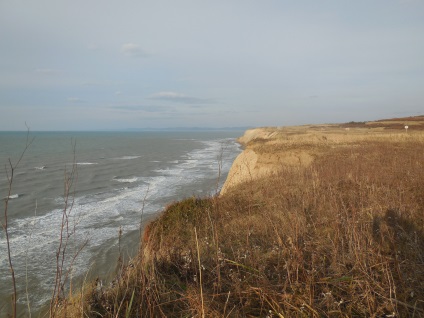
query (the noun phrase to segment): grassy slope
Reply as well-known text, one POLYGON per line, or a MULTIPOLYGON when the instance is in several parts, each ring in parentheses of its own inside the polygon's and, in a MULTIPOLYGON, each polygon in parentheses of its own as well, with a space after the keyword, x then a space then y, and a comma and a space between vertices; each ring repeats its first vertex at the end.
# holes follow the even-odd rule
POLYGON ((394 314, 398 317, 419 317, 424 315, 424 134, 416 132, 370 130, 355 128, 348 130, 327 126, 295 128, 289 131, 281 128, 272 138, 251 140, 246 147, 264 155, 285 151, 306 152, 315 159, 308 165, 295 165, 277 161, 274 174, 243 183, 229 190, 223 196, 203 199, 191 198, 172 204, 147 229, 137 258, 129 265, 121 269, 112 287, 86 286, 84 292, 67 301, 62 309, 68 316, 101 317, 319 317, 348 317, 357 316, 380 317, 394 314))

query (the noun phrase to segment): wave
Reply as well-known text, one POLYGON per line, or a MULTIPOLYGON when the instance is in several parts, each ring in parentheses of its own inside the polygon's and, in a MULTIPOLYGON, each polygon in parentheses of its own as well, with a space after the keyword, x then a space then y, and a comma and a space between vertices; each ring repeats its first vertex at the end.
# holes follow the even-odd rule
POLYGON ((114 177, 113 180, 118 182, 125 183, 133 183, 138 181, 140 179, 137 177, 124 178, 114 177))
POLYGON ((4 200, 11 199, 16 199, 20 197, 22 195, 18 194, 15 194, 11 195, 7 197, 4 198, 4 200))
POLYGON ((137 156, 135 155, 133 156, 124 156, 116 158, 113 159, 117 160, 131 160, 141 158, 141 156, 137 156))
POLYGON ((47 167, 45 166, 42 166, 38 167, 33 167, 37 170, 43 170, 47 167))
POLYGON ((93 162, 79 162, 75 164, 78 165, 82 165, 80 166, 91 165, 96 165, 99 163, 93 162))
MULTIPOLYGON (((139 229, 140 213, 151 214, 156 213, 164 208, 169 202, 185 196, 190 196, 203 189, 201 184, 206 179, 215 179, 219 172, 218 158, 223 144, 218 141, 209 141, 204 143, 202 148, 194 150, 174 161, 165 163, 160 165, 162 169, 153 169, 149 171, 149 175, 129 176, 124 172, 117 172, 112 181, 124 183, 121 189, 112 189, 99 193, 83 195, 75 198, 71 213, 70 222, 75 225, 78 235, 74 237, 76 246, 85 240, 89 239, 88 247, 82 250, 74 265, 75 275, 82 275, 90 266, 90 260, 99 253, 98 249, 109 240, 116 238, 120 225, 124 234, 139 229), (152 170, 157 173, 151 175, 152 170)), ((61 223, 62 209, 56 208, 43 215, 28 217, 16 220, 11 224, 11 242, 15 254, 16 264, 25 264, 26 255, 31 259, 34 273, 41 282, 39 285, 40 293, 48 295, 51 287, 48 283, 54 258, 58 234, 61 223)), ((4 238, 0 237, 0 265, 6 261, 4 250, 4 238)), ((226 150, 234 156, 234 151, 237 147, 233 141, 226 150)), ((141 156, 125 156, 117 159, 127 160, 134 159, 141 156)), ((63 198, 57 198, 54 202, 60 206, 63 202, 63 198)), ((80 162, 79 165, 92 165, 98 163, 90 162, 80 162)), ((0 286, 5 281, 0 274, 0 286)), ((18 198, 20 194, 13 194, 13 198, 18 198)), ((224 167, 227 165, 224 155, 224 167)), ((227 159, 230 166, 233 161, 227 159)), ((18 279, 24 279, 20 273, 18 279)), ((0 267, 0 273, 4 270, 0 267)))
MULTIPOLYGON (((138 229, 141 210, 141 203, 147 191, 146 184, 133 189, 125 188, 118 190, 110 191, 98 196, 88 195, 75 198, 73 206, 69 211, 69 222, 78 234, 72 241, 72 247, 77 248, 87 239, 90 243, 80 253, 73 266, 76 275, 82 274, 90 265, 90 260, 98 248, 108 240, 116 238, 120 225, 124 234, 138 229)), ((53 269, 51 260, 55 257, 57 238, 61 225, 63 209, 59 208, 51 211, 44 215, 29 217, 15 220, 10 225, 11 240, 16 264, 25 264, 25 258, 31 259, 33 271, 41 282, 38 286, 41 295, 47 295, 45 299, 33 299, 32 303, 40 301, 40 304, 47 299, 50 288, 49 278, 53 269)), ((7 260, 4 248, 4 238, 0 236, 0 264, 4 265, 7 260)), ((144 213, 153 213, 162 207, 154 203, 146 202, 144 213)), ((0 286, 4 283, 5 275, 1 275, 5 272, 0 265, 0 286)), ((22 271, 17 274, 17 279, 24 279, 22 271)))

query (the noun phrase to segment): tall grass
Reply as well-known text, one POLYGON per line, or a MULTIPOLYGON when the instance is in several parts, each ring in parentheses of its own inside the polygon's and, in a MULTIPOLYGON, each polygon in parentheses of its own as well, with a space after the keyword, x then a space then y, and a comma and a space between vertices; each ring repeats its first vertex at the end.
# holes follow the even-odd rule
POLYGON ((101 317, 350 317, 424 317, 424 159, 424 141, 420 138, 405 138, 362 139, 330 148, 326 142, 313 144, 316 157, 310 166, 281 166, 277 174, 258 180, 244 183, 223 196, 202 199, 191 198, 172 204, 146 229, 143 241, 144 247, 137 258, 119 272, 119 277, 109 288, 99 288, 98 283, 87 287, 81 295, 75 297, 66 308, 68 316, 101 317))

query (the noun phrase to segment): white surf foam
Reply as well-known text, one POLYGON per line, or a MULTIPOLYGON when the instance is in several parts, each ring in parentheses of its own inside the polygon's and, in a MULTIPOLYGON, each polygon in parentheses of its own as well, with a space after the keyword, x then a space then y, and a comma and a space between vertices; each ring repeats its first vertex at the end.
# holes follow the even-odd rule
POLYGON ((114 177, 113 180, 114 181, 122 183, 133 183, 138 181, 139 179, 138 177, 122 178, 114 177))
POLYGON ((129 156, 124 156, 116 158, 113 159, 117 160, 131 160, 141 158, 141 156, 135 155, 127 155, 129 156))
MULTIPOLYGON (((73 276, 82 275, 90 267, 89 260, 98 252, 98 247, 112 239, 117 238, 120 225, 124 233, 138 229, 144 202, 143 213, 148 214, 154 213, 162 209, 166 204, 182 195, 189 196, 193 193, 184 193, 184 187, 205 178, 216 179, 219 169, 219 159, 221 154, 224 141, 205 141, 201 149, 196 149, 185 156, 168 164, 167 168, 155 170, 156 175, 148 177, 136 176, 128 177, 114 177, 114 181, 125 183, 135 183, 143 177, 143 183, 130 188, 127 187, 99 194, 76 197, 71 213, 70 224, 76 228, 76 234, 71 236, 73 246, 78 246, 88 239, 88 246, 83 249, 74 266, 73 276)), ((15 264, 25 264, 26 254, 31 263, 31 269, 38 278, 43 283, 42 287, 46 292, 51 288, 49 282, 54 266, 55 254, 58 243, 63 209, 56 209, 42 216, 34 216, 12 222, 9 227, 13 257, 15 264)), ((4 237, 0 237, 0 264, 7 264, 4 237)), ((229 142, 228 153, 234 152, 236 148, 233 143, 229 142)), ((81 162, 80 165, 86 165, 97 164, 92 162, 81 162)), ((63 202, 63 198, 56 198, 57 203, 63 202)), ((232 160, 227 164, 224 157, 223 161, 229 168, 232 160)), ((23 275, 24 271, 19 271, 18 275, 23 275)), ((0 276, 0 284, 5 283, 0 276)))
POLYGON ((20 195, 18 194, 13 194, 9 196, 4 198, 4 200, 9 199, 15 199, 19 198, 20 195))

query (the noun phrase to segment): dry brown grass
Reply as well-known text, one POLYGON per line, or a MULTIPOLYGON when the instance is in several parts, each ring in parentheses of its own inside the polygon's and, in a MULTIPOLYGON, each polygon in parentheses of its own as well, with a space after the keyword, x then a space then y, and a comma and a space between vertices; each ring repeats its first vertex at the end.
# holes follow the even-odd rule
MULTIPOLYGON (((281 151, 290 149, 306 151, 315 158, 309 165, 286 165, 282 162, 274 175, 244 183, 219 197, 201 199, 191 198, 170 205, 157 220, 150 224, 142 244, 141 252, 133 262, 120 270, 111 288, 100 288, 95 284, 86 290, 85 295, 74 298, 74 306, 67 306, 69 318, 72 308, 79 307, 78 316, 91 317, 369 317, 423 317, 424 312, 424 139, 422 134, 385 134, 377 131, 367 134, 354 133, 342 129, 338 132, 318 128, 311 132, 298 134, 278 131, 275 135, 282 140, 281 151)), ((251 141, 250 146, 265 154, 276 150, 276 138, 251 141)))
POLYGON ((378 128, 386 130, 393 130, 402 131, 406 125, 412 129, 416 131, 420 131, 424 130, 424 116, 414 116, 399 118, 384 119, 375 121, 363 122, 351 122, 340 125, 342 127, 346 127, 365 128, 363 127, 372 128, 378 128))

